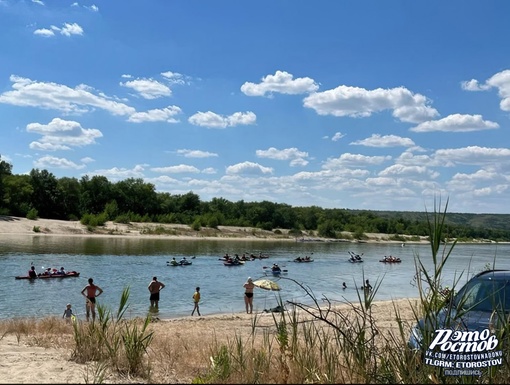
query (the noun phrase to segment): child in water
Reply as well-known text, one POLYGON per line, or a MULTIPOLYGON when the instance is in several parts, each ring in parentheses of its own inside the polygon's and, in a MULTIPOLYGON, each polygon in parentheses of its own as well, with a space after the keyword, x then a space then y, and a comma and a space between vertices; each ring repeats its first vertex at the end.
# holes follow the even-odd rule
POLYGON ((63 317, 61 318, 65 318, 66 322, 70 323, 70 322, 74 317, 72 306, 69 302, 66 306, 66 309, 64 310, 63 317))

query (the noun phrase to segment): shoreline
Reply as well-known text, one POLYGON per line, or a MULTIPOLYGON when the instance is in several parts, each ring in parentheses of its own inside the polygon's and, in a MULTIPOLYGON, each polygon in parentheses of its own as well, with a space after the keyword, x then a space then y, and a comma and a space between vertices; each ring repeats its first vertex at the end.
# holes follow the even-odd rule
MULTIPOLYGON (((25 218, 9 216, 0 216, 0 234, 43 236, 101 237, 119 238, 131 238, 180 239, 184 240, 259 241, 301 242, 305 243, 314 242, 375 243, 392 243, 399 244, 404 242, 397 240, 390 240, 391 234, 375 233, 366 233, 367 239, 363 240, 358 240, 350 238, 342 239, 325 238, 304 232, 298 237, 288 234, 290 230, 282 229, 276 232, 250 227, 220 226, 216 229, 210 228, 202 228, 198 231, 193 230, 189 225, 132 222, 128 224, 116 223, 109 221, 103 226, 99 226, 92 229, 82 224, 78 221, 69 221, 49 219, 40 219, 32 220, 25 218)), ((410 240, 411 236, 406 236, 405 244, 422 244, 428 242, 426 237, 420 237, 420 241, 410 240)), ((350 236, 350 233, 346 232, 346 236, 350 236)))
MULTIPOLYGON (((109 238, 142 238, 187 240, 256 241, 300 242, 305 243, 370 243, 411 245, 416 244, 429 244, 428 237, 420 236, 400 235, 405 241, 389 239, 396 234, 374 233, 364 233, 366 239, 359 240, 352 238, 352 232, 343 232, 346 238, 326 238, 315 235, 315 232, 309 232, 303 231, 301 236, 290 235, 288 229, 277 229, 270 231, 252 227, 220 226, 213 228, 203 227, 197 231, 192 229, 189 225, 146 222, 117 223, 110 221, 106 222, 104 226, 99 226, 92 228, 82 224, 78 221, 72 221, 49 219, 38 219, 32 220, 26 218, 0 215, 0 234, 13 235, 46 236, 86 237, 109 238)), ((510 242, 500 242, 485 240, 474 239, 469 242, 457 242, 461 244, 510 244, 510 242)))

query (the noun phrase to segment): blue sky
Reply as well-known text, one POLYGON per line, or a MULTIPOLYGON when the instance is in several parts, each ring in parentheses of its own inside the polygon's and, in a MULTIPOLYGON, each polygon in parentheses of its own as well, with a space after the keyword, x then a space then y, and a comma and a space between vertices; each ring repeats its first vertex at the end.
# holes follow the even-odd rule
POLYGON ((510 51, 508 47, 510 2, 452 1, 214 1, 172 0, 132 1, 0 0, 0 157, 13 165, 13 174, 29 173, 33 168, 46 169, 58 178, 103 175, 113 182, 135 177, 155 185, 156 191, 183 194, 192 191, 205 201, 222 197, 231 201, 263 201, 329 208, 412 211, 434 210, 434 198, 449 199, 449 212, 510 213, 510 51))

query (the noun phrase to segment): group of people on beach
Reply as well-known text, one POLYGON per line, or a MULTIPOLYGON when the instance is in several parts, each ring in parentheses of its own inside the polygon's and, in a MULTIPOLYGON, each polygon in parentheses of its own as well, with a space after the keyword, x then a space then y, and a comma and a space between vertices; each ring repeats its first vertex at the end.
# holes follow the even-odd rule
MULTIPOLYGON (((86 298, 86 320, 89 321, 91 317, 93 322, 95 321, 96 315, 96 298, 103 293, 103 289, 100 287, 94 284, 93 278, 88 278, 88 284, 82 289, 81 294, 86 298)), ((154 276, 148 286, 150 294, 149 298, 151 310, 157 310, 159 306, 160 294, 161 290, 166 287, 165 284, 159 281, 156 276, 154 276)), ((200 287, 196 287, 195 291, 192 297, 194 303, 194 307, 191 314, 193 317, 195 310, 200 317, 199 303, 201 298, 200 287)), ((72 309, 72 305, 68 303, 62 317, 66 319, 69 323, 75 316, 72 309)))
MULTIPOLYGON (((95 322, 96 314, 96 298, 103 293, 103 289, 94 284, 93 278, 88 278, 88 284, 80 291, 86 300, 86 320, 89 321, 91 317, 95 322)), ((159 281, 155 275, 148 286, 149 293, 150 309, 158 311, 161 290, 166 287, 164 283, 159 281)), ((252 314, 253 310, 253 300, 255 284, 250 276, 243 285, 245 290, 244 295, 245 308, 247 314, 252 314)), ((201 315, 199 307, 199 303, 201 298, 200 287, 197 286, 192 297, 194 305, 191 315, 192 317, 196 311, 199 317, 201 315)), ((69 323, 75 316, 72 309, 72 305, 68 303, 62 317, 66 319, 69 323)), ((370 291, 372 287, 366 278, 365 285, 360 288, 370 291)), ((271 269, 274 271, 282 271, 278 265, 274 263, 271 269)), ((348 287, 344 281, 341 288, 345 290, 348 287)), ((35 272, 35 267, 31 266, 30 272, 35 272)), ((65 271, 62 266, 61 271, 65 271)))

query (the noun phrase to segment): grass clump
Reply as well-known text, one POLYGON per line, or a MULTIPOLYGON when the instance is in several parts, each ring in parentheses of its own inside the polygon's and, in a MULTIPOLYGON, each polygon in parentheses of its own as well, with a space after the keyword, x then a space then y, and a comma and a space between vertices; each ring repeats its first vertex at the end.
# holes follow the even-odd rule
POLYGON ((153 339, 153 332, 148 330, 151 319, 149 315, 142 321, 138 319, 124 320, 124 314, 128 307, 129 287, 123 290, 118 310, 114 317, 111 311, 101 305, 98 305, 98 320, 90 323, 77 322, 73 323, 75 345, 72 356, 73 360, 79 363, 94 361, 98 363, 98 373, 103 373, 106 368, 110 368, 124 375, 137 376, 144 378, 150 378, 151 367, 146 355, 153 339))

